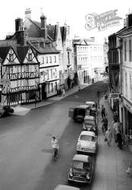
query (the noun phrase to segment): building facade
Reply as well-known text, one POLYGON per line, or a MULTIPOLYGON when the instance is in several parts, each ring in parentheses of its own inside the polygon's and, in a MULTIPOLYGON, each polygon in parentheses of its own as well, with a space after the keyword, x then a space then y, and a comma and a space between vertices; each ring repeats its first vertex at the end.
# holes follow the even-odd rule
POLYGON ((104 52, 104 48, 103 44, 98 44, 96 43, 94 38, 86 39, 79 39, 79 38, 73 40, 74 54, 74 58, 75 68, 78 74, 78 77, 81 84, 86 83, 90 83, 93 81, 97 81, 102 80, 103 75, 102 74, 105 70, 104 52))
POLYGON ((117 36, 116 34, 113 34, 109 36, 108 39, 108 48, 109 46, 108 54, 109 70, 109 84, 110 92, 119 93, 119 73, 120 69, 119 60, 119 53, 118 49, 117 36))
MULTIPOLYGON (((1 99, 1 103, 3 106, 6 105, 15 105, 33 102, 40 101, 39 85, 40 81, 39 68, 39 62, 33 51, 32 47, 31 47, 27 45, 14 44, 14 45, 10 42, 12 45, 8 46, 0 47, 0 56, 2 60, 1 74, 2 88, 1 99)), ((6 41, 5 39, 5 43, 6 45, 6 41)))
POLYGON ((130 149, 132 152, 132 14, 128 14, 127 17, 126 22, 124 28, 117 32, 118 41, 120 42, 119 45, 119 50, 120 56, 119 54, 120 62, 120 91, 121 95, 120 102, 120 121, 122 122, 123 126, 123 133, 128 143, 130 149))

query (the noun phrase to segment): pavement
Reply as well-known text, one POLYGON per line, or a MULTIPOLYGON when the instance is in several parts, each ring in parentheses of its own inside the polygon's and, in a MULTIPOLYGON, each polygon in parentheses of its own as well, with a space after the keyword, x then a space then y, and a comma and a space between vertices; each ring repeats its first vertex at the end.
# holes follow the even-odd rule
MULTIPOLYGON (((27 114, 30 110, 38 108, 52 104, 58 101, 59 101, 67 96, 68 96, 77 92, 79 88, 77 87, 79 86, 76 86, 66 91, 65 96, 60 95, 51 97, 47 99, 40 102, 27 104, 25 105, 18 105, 13 107, 14 111, 13 115, 23 116, 27 114)), ((88 86, 90 85, 87 84, 82 85, 80 86, 80 90, 87 87, 88 86)))
MULTIPOLYGON (((129 151, 127 147, 123 147, 123 150, 120 150, 114 140, 114 137, 112 140, 111 146, 108 146, 106 141, 105 143, 104 139, 104 135, 102 134, 101 127, 102 125, 100 112, 99 115, 99 135, 98 139, 99 145, 99 149, 97 157, 96 164, 95 180, 93 184, 92 190, 132 190, 132 176, 129 176, 126 172, 130 163, 131 161, 132 163, 132 152, 129 151)), ((108 100, 105 100, 103 96, 100 101, 100 105, 104 105, 105 106, 108 120, 108 126, 112 126, 113 113, 112 112, 109 105, 108 100)))

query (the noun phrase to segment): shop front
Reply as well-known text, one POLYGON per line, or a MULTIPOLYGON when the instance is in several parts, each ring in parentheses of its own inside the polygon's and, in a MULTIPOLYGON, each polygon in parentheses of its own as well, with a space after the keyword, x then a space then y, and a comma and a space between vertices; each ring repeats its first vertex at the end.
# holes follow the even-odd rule
POLYGON ((125 132, 125 136, 128 144, 128 146, 131 152, 132 150, 132 103, 131 103, 125 99, 123 99, 124 113, 124 121, 123 123, 125 131, 123 132, 125 132))

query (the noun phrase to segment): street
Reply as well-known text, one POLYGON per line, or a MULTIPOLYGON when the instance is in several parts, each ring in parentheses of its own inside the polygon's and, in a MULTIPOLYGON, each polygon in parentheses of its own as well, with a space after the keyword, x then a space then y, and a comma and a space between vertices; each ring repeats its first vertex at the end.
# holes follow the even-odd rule
MULTIPOLYGON (((0 190, 42 190, 52 190, 59 183, 63 184, 67 184, 67 178, 68 170, 70 166, 72 158, 75 153, 75 146, 82 127, 81 124, 75 123, 68 117, 68 111, 70 107, 80 104, 85 103, 86 100, 97 100, 97 96, 95 92, 99 89, 103 93, 107 88, 106 84, 98 83, 90 86, 68 97, 66 97, 62 100, 51 105, 35 109, 31 111, 25 116, 15 116, 4 118, 0 120, 0 190), (52 135, 56 135, 59 140, 60 144, 60 158, 55 162, 52 161, 51 138, 52 135)), ((91 189, 91 186, 87 185, 88 186, 82 186, 80 190, 87 189, 91 189)))

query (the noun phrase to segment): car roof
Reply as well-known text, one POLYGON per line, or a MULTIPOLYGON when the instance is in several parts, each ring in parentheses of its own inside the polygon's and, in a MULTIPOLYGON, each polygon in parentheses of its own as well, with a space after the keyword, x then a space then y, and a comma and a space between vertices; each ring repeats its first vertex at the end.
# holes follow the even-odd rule
POLYGON ((84 104, 80 105, 75 108, 88 108, 88 105, 84 104))
POLYGON ((79 134, 82 135, 87 135, 94 136, 95 138, 95 133, 92 131, 83 131, 79 134))
POLYGON ((86 119, 87 121, 87 119, 91 120, 95 120, 95 117, 93 116, 87 115, 84 117, 84 121, 86 119))
POLYGON ((93 101, 87 101, 84 103, 89 104, 97 104, 93 101))
POLYGON ((59 184, 59 186, 58 184, 54 190, 80 190, 80 188, 75 187, 67 185, 63 185, 59 184))
POLYGON ((89 162, 90 156, 88 155, 78 154, 76 154, 74 155, 72 160, 74 161, 78 161, 89 162))

